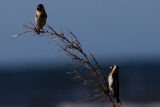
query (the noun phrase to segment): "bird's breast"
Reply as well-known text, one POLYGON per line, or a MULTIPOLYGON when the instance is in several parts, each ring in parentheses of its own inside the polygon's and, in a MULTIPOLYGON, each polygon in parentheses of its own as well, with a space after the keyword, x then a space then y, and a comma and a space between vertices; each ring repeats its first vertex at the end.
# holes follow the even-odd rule
POLYGON ((112 75, 109 75, 108 80, 109 86, 111 87, 113 83, 113 80, 112 75))

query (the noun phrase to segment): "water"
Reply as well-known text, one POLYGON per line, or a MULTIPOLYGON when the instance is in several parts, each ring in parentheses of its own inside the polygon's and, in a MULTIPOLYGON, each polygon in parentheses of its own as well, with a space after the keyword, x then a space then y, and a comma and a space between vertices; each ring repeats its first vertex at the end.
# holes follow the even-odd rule
MULTIPOLYGON (((86 96, 88 92, 87 88, 82 85, 78 81, 71 79, 72 75, 67 74, 66 72, 71 71, 70 67, 63 64, 63 63, 58 65, 52 66, 52 63, 44 65, 30 65, 18 67, 11 67, 1 66, 0 69, 0 105, 11 106, 15 106, 38 107, 54 107, 64 102, 76 102, 82 100, 86 96)), ((131 63, 127 62, 122 64, 119 64, 120 68, 120 96, 122 103, 128 104, 133 103, 132 105, 137 103, 142 104, 158 102, 160 101, 160 92, 159 94, 160 87, 159 83, 160 79, 159 77, 160 73, 159 71, 160 67, 160 61, 154 61, 148 62, 144 61, 140 62, 136 63, 137 62, 131 63)), ((110 65, 106 62, 101 65, 103 69, 110 65)), ((109 69, 106 69, 107 73, 109 73, 109 69)), ((66 106, 61 106, 64 107, 66 106)))

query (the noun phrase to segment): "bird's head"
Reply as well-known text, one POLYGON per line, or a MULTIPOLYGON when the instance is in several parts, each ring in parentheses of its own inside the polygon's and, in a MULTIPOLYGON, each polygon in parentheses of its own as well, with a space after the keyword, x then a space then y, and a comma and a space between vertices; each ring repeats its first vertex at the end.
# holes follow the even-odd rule
POLYGON ((119 69, 120 68, 116 65, 112 65, 112 66, 108 68, 112 69, 112 71, 118 71, 119 69))
POLYGON ((44 11, 44 7, 43 4, 39 4, 38 6, 37 4, 37 10, 40 11, 44 11))

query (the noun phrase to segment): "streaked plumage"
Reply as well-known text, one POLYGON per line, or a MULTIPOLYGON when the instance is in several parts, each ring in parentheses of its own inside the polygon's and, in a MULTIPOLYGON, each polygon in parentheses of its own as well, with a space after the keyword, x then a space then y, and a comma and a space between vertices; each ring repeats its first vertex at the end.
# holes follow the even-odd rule
POLYGON ((47 14, 46 14, 44 6, 41 4, 40 3, 37 7, 37 10, 35 16, 35 23, 38 30, 37 31, 38 35, 40 33, 40 29, 41 29, 45 26, 47 17, 47 14))
POLYGON ((109 68, 111 69, 112 69, 112 70, 108 77, 109 88, 111 95, 114 95, 112 96, 116 99, 117 103, 120 103, 119 94, 119 67, 115 65, 113 65, 109 68))

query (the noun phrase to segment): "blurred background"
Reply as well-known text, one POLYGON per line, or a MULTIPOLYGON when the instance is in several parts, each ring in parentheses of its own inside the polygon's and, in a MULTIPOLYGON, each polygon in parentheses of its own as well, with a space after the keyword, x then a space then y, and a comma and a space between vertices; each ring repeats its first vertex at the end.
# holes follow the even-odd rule
MULTIPOLYGON (((72 75, 65 73, 72 70, 67 64, 71 59, 64 55, 57 56, 59 49, 55 43, 48 44, 49 38, 34 36, 32 33, 23 35, 14 39, 10 39, 11 36, 21 33, 26 30, 21 26, 24 24, 34 23, 34 17, 37 5, 40 3, 44 4, 48 16, 47 23, 60 33, 62 27, 65 31, 67 27, 75 34, 76 34, 83 47, 86 52, 91 51, 98 61, 105 72, 110 73, 108 67, 114 64, 120 65, 120 97, 124 106, 149 107, 159 107, 160 95, 159 91, 160 89, 160 56, 159 58, 160 50, 159 46, 160 36, 160 1, 158 0, 150 1, 152 0, 136 0, 132 1, 126 0, 116 0, 112 1, 106 0, 82 0, 78 1, 72 0, 39 0, 35 1, 31 0, 24 1, 20 0, 16 0, 12 1, 8 0, 1 0, 0 7, 1 16, 0 37, 0 106, 37 107, 79 107, 77 103, 87 95, 88 89, 80 84, 80 83, 72 79, 72 75)), ((87 105, 81 105, 84 107, 90 107, 87 105)))

